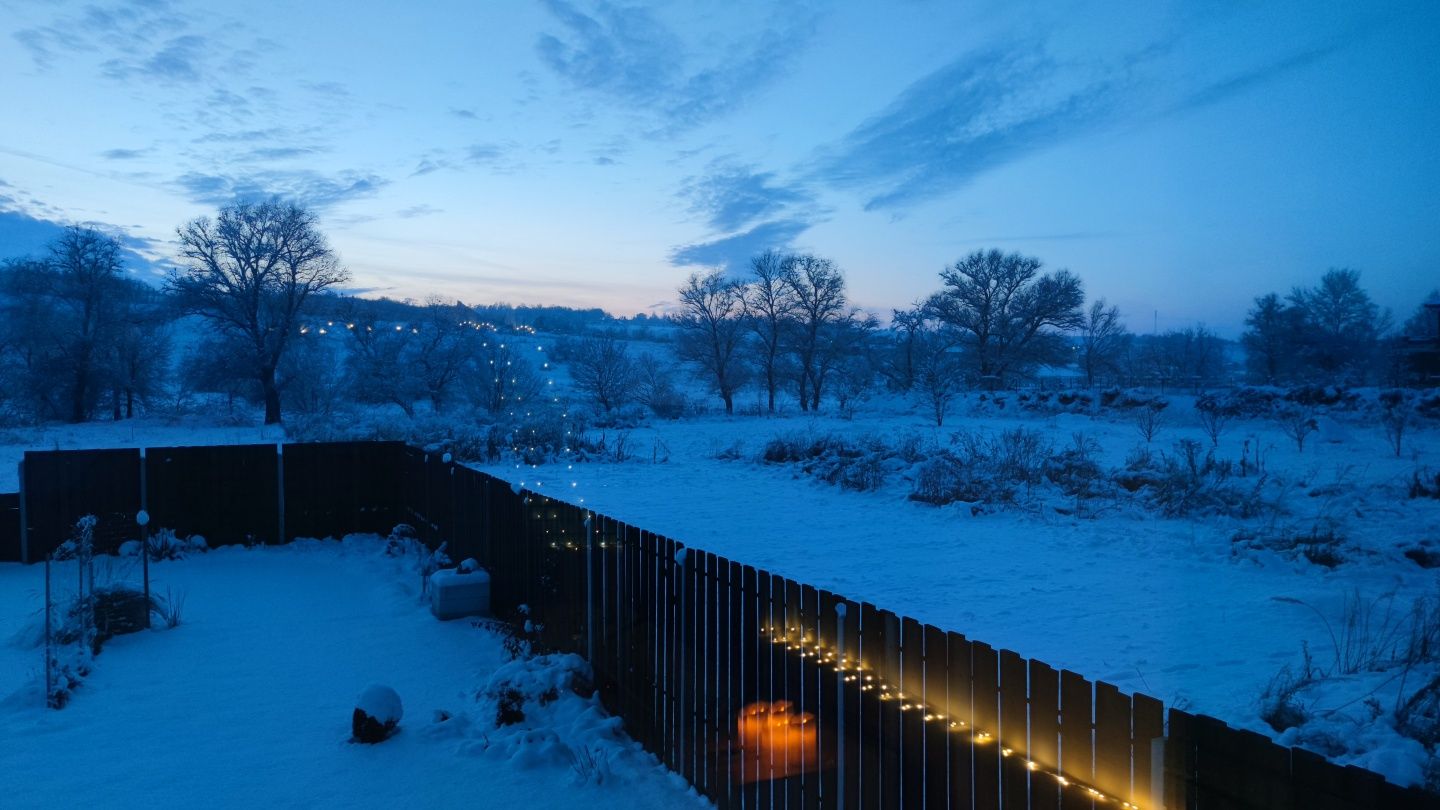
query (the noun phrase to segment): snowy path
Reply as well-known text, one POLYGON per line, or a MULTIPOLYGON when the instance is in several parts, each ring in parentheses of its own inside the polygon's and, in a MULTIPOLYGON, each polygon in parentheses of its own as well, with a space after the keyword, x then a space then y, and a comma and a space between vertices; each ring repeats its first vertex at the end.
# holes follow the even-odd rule
POLYGON ((225 550, 152 568, 156 590, 187 593, 183 624, 176 630, 135 634, 110 641, 69 706, 58 712, 36 707, 41 697, 26 660, 40 661, 39 650, 18 650, 11 640, 33 609, 28 600, 44 585, 40 567, 0 566, 0 731, 0 767, 7 808, 156 806, 271 807, 434 807, 526 804, 533 807, 668 807, 696 801, 657 769, 628 784, 575 786, 570 769, 553 765, 522 769, 501 758, 462 752, 454 735, 434 733, 433 710, 466 711, 491 672, 507 660, 496 636, 465 621, 437 622, 416 603, 411 584, 398 577, 392 560, 327 544, 302 543, 281 549, 225 550), (354 697, 372 681, 392 685, 405 700, 402 733, 379 747, 346 743, 354 697))

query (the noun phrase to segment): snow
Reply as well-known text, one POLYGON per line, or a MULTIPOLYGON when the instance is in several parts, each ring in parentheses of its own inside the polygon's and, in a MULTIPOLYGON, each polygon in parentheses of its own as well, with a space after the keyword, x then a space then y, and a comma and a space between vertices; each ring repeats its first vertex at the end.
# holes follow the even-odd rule
MULTIPOLYGON (((44 709, 38 636, 45 568, 0 563, 0 772, 6 809, 128 806, 305 807, 497 806, 626 808, 701 805, 701 800, 619 730, 594 699, 567 693, 521 727, 496 731, 491 710, 476 697, 498 672, 513 671, 496 633, 468 621, 438 622, 421 603, 411 561, 384 556, 384 541, 373 536, 254 549, 223 547, 204 555, 151 564, 152 585, 157 593, 185 596, 181 625, 118 637, 107 643, 66 709, 44 709), (389 684, 410 709, 399 733, 380 746, 348 744, 354 697, 371 683, 389 684), (611 763, 608 780, 585 779, 566 751, 611 763), (547 742, 527 742, 518 736, 526 731, 547 742)), ((123 580, 132 573, 119 568, 112 575, 123 580)))
POLYGON ((362 691, 356 700, 355 707, 370 717, 383 724, 394 723, 398 724, 403 717, 403 708, 400 696, 393 688, 384 685, 372 684, 362 691))

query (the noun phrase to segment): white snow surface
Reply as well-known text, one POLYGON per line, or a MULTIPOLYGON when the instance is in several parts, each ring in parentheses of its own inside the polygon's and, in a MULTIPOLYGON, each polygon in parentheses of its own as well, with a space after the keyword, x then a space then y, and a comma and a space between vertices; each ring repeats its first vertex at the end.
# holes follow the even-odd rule
MULTIPOLYGON (((68 807, 361 808, 493 806, 631 808, 703 806, 703 800, 621 732, 619 721, 603 713, 596 702, 568 692, 521 728, 494 729, 494 711, 476 696, 498 672, 513 671, 497 634, 467 621, 437 622, 420 603, 413 562, 384 557, 382 539, 357 535, 342 541, 300 541, 288 546, 250 549, 223 547, 205 555, 151 565, 152 585, 158 595, 185 596, 181 625, 118 637, 107 643, 68 706, 56 712, 43 706, 40 634, 44 566, 0 565, 0 805, 9 810, 68 807), (402 695, 411 712, 397 735, 379 746, 349 744, 354 697, 369 683, 387 683, 402 695), (583 776, 574 764, 581 750, 609 764, 602 780, 583 776)), ((112 579, 138 576, 118 560, 112 579)))

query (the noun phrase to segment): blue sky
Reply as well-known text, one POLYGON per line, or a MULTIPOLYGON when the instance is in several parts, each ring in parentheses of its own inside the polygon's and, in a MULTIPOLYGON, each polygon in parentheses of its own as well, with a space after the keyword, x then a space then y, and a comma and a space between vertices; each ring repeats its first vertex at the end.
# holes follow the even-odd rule
POLYGON ((32 2, 0 2, 0 254, 29 251, 49 223, 102 223, 163 268, 176 225, 238 198, 279 194, 313 205, 361 291, 420 299, 431 293, 473 301, 601 306, 620 314, 662 310, 687 272, 706 266, 742 267, 746 256, 768 247, 815 251, 845 269, 854 302, 881 312, 936 290, 942 267, 981 246, 1021 251, 1078 273, 1090 294, 1118 304, 1139 331, 1204 324, 1233 336, 1254 296, 1314 282, 1329 266, 1355 266, 1377 301, 1404 316, 1440 279, 1440 7, 1433 3, 763 2, 302 3, 32 2))

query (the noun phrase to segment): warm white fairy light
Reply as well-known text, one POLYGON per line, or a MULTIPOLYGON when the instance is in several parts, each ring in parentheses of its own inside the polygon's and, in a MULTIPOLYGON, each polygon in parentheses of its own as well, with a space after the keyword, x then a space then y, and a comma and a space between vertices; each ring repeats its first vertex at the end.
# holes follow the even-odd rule
MULTIPOLYGON (((818 639, 810 639, 803 629, 786 627, 761 627, 760 634, 768 637, 773 645, 782 646, 789 651, 798 651, 801 658, 820 658, 820 663, 832 668, 844 676, 840 679, 846 683, 859 683, 860 692, 877 691, 880 701, 900 701, 900 712, 923 711, 922 721, 926 723, 944 723, 951 733, 968 733, 972 744, 985 745, 995 741, 994 735, 990 732, 969 727, 965 720, 951 719, 923 702, 918 702, 865 668, 858 658, 852 665, 848 656, 836 660, 837 651, 820 643, 818 639)), ((1097 801, 1114 802, 1124 810, 1140 810, 1139 805, 1113 797, 1094 787, 1071 779, 1058 772, 1045 769, 1035 760, 1024 759, 1025 766, 1030 772, 1044 773, 1054 778, 1061 788, 1073 787, 1083 791, 1097 801)), ((1014 748, 1001 744, 999 750, 1001 758, 1009 758, 1015 754, 1014 748)))

